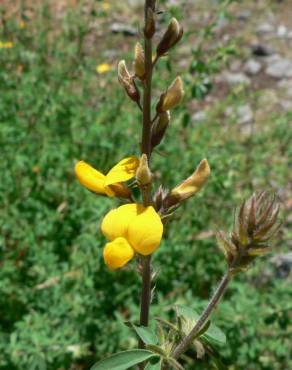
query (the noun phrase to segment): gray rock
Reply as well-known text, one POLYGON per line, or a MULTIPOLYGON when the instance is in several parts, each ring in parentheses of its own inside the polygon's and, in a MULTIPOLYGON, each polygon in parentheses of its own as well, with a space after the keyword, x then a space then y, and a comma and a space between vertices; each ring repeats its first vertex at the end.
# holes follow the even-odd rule
POLYGON ((193 122, 197 122, 204 121, 205 120, 207 115, 206 116, 206 112, 202 111, 201 111, 194 113, 191 118, 191 119, 193 122))
POLYGON ((270 259, 272 264, 275 266, 276 270, 276 276, 280 278, 284 278, 288 277, 292 270, 292 252, 288 252, 288 253, 279 254, 275 256, 274 256, 270 259))
POLYGON ((237 15, 237 19, 244 22, 245 21, 246 21, 250 18, 251 14, 251 11, 246 9, 247 10, 244 10, 240 11, 237 15))
POLYGON ((286 26, 282 25, 280 25, 277 29, 277 36, 280 38, 285 38, 287 35, 288 34, 288 30, 286 26))
POLYGON ((132 7, 136 7, 143 6, 144 2, 143 0, 128 0, 128 4, 132 7))
POLYGON ((250 59, 245 63, 244 68, 244 72, 248 74, 249 75, 255 75, 259 73, 262 67, 261 63, 254 59, 250 59))
POLYGON ((257 28, 257 33, 261 34, 272 33, 274 30, 275 29, 273 25, 269 23, 264 23, 260 24, 257 28))
POLYGON ((249 85, 251 82, 249 78, 243 73, 236 73, 226 72, 223 74, 223 78, 229 85, 233 86, 241 84, 249 85))
POLYGON ((228 116, 234 116, 238 124, 246 124, 252 122, 253 120, 254 115, 250 105, 246 104, 235 108, 236 107, 228 107, 225 112, 225 115, 228 116))
POLYGON ((292 111, 292 101, 290 100, 284 100, 280 101, 280 104, 282 108, 286 111, 292 111))
POLYGON ((245 105, 238 107, 237 111, 238 121, 239 124, 243 124, 250 123, 253 119, 254 115, 252 110, 250 106, 248 105, 245 105))
POLYGON ((121 33, 125 35, 126 36, 136 36, 138 32, 137 32, 136 28, 135 28, 130 25, 122 23, 114 22, 111 26, 111 32, 116 33, 121 33))
POLYGON ((274 62, 270 63, 266 70, 266 74, 272 77, 280 79, 283 78, 288 77, 292 77, 292 61, 288 59, 283 58, 279 60, 277 60, 274 62))

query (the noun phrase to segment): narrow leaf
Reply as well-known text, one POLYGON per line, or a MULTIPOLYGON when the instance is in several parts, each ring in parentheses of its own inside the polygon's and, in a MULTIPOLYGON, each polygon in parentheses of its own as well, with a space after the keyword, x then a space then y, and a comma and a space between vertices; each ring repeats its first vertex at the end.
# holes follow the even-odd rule
POLYGON ((100 361, 93 366, 90 370, 124 370, 129 369, 130 367, 140 363, 157 355, 147 350, 139 349, 134 350, 125 351, 114 354, 107 358, 100 361))
POLYGON ((138 336, 142 339, 142 341, 146 344, 154 345, 158 343, 158 339, 156 335, 150 328, 142 326, 137 326, 133 324, 132 325, 138 336))

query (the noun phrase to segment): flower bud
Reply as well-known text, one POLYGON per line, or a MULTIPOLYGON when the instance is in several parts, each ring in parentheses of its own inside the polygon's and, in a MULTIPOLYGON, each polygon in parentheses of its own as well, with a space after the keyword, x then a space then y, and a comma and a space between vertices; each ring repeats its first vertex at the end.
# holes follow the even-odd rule
POLYGON ((152 175, 148 165, 148 161, 147 156, 146 154, 142 154, 138 168, 136 172, 136 178, 139 185, 144 186, 145 186, 151 183, 152 177, 152 175))
POLYGON ((158 113, 165 112, 173 108, 179 104, 184 96, 183 83, 180 77, 177 77, 172 83, 169 87, 166 92, 162 94, 158 103, 156 109, 158 113))
POLYGON ((170 120, 170 113, 171 112, 167 111, 159 114, 158 118, 154 123, 152 128, 151 137, 151 144, 152 148, 153 148, 158 145, 159 145, 164 136, 170 120))
POLYGON ((145 77, 145 62, 144 51, 141 44, 138 41, 135 46, 134 64, 134 68, 136 76, 142 79, 145 77))
POLYGON ((132 100, 138 103, 140 102, 140 96, 139 91, 136 86, 133 79, 128 70, 126 64, 124 60, 123 60, 119 62, 118 67, 118 80, 125 90, 127 94, 131 99, 132 100))
POLYGON ((195 171, 192 175, 171 191, 171 194, 178 197, 180 201, 187 199, 193 195, 201 189, 206 182, 210 174, 210 168, 207 160, 203 159, 199 164, 195 171))
POLYGON ((148 7, 147 11, 147 15, 146 22, 144 30, 144 34, 146 38, 150 39, 152 38, 154 34, 156 29, 155 20, 155 15, 152 9, 148 7))
POLYGON ((183 29, 175 18, 172 18, 169 24, 167 29, 157 47, 157 56, 162 56, 172 47, 179 42, 182 37, 183 33, 183 29))
POLYGON ((245 269, 254 259, 257 256, 263 255, 270 251, 270 241, 279 229, 281 224, 277 221, 279 210, 279 206, 275 201, 275 199, 270 197, 265 191, 257 194, 253 194, 248 200, 243 202, 238 213, 231 235, 227 236, 221 231, 217 233, 217 240, 227 259, 228 264, 234 273, 245 269))

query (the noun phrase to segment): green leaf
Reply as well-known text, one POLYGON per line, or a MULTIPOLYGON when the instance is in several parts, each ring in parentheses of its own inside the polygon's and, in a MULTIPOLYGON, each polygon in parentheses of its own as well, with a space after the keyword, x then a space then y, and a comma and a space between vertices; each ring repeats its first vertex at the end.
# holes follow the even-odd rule
POLYGON ((142 339, 142 341, 146 344, 154 345, 158 343, 158 339, 156 335, 150 328, 142 326, 137 326, 133 324, 132 325, 138 336, 142 339))
POLYGON ((100 361, 94 365, 91 369, 92 370, 125 370, 133 366, 153 357, 157 355, 150 351, 141 349, 137 349, 133 350, 125 351, 114 354, 107 358, 100 361))
POLYGON ((161 368, 161 364, 160 360, 154 363, 148 362, 145 368, 145 370, 160 370, 161 368))
MULTIPOLYGON (((225 335, 215 324, 211 323, 208 329, 203 335, 202 337, 204 337, 209 340, 213 341, 219 344, 225 344, 226 342, 226 337, 225 335)), ((193 320, 193 326, 197 322, 200 316, 196 311, 186 306, 179 305, 177 308, 178 316, 182 316, 190 320, 193 320)))

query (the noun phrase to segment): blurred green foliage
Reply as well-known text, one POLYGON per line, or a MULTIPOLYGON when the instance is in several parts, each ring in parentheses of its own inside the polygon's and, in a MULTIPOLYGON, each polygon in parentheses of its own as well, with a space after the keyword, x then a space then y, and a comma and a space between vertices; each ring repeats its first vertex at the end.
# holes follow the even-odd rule
MULTIPOLYGON (((9 19, 3 26, 1 39, 13 40, 14 48, 0 50, 0 144, 1 150, 0 173, 0 370, 36 370, 87 369, 98 359, 116 351, 136 347, 135 337, 122 322, 131 318, 138 319, 140 282, 132 267, 113 273, 106 269, 101 258, 104 240, 99 231, 99 224, 104 214, 117 203, 113 200, 97 197, 80 186, 74 178, 73 169, 76 160, 84 159, 104 172, 126 155, 139 153, 140 114, 117 85, 115 70, 103 75, 97 75, 95 68, 98 63, 108 62, 104 40, 97 46, 90 42, 90 22, 97 21, 105 14, 83 14, 79 8, 72 10, 56 25, 46 2, 32 20, 24 19, 25 27, 21 27, 16 18, 9 19)), ((224 260, 216 246, 214 237, 210 231, 231 226, 233 216, 233 207, 254 189, 265 188, 282 189, 286 185, 290 152, 287 126, 292 114, 270 115, 261 128, 244 135, 232 115, 224 118, 223 113, 228 106, 237 107, 252 98, 255 109, 260 106, 260 94, 252 95, 243 88, 233 91, 212 108, 204 120, 194 123, 185 104, 176 110, 166 139, 153 158, 153 168, 159 180, 169 188, 190 174, 201 159, 207 157, 213 170, 211 180, 201 193, 178 211, 173 222, 166 230, 164 243, 155 255, 155 268, 159 270, 152 314, 168 317, 175 302, 201 310, 224 270, 224 260)), ((214 320, 227 334, 227 345, 218 349, 229 369, 277 370, 290 368, 289 317, 291 286, 286 279, 276 278, 268 257, 257 262, 255 268, 234 280, 214 320)), ((221 45, 208 60, 192 60, 187 74, 182 77, 187 81, 188 99, 204 97, 210 91, 202 88, 204 80, 211 81, 212 76, 233 53, 234 46, 223 49, 221 45), (203 77, 194 85, 193 73, 203 77)), ((171 55, 170 62, 162 61, 158 73, 166 77, 156 84, 161 88, 176 75, 176 69, 171 55)), ((127 57, 127 49, 119 50, 120 43, 132 44, 119 35, 110 37, 118 59, 127 57)), ((279 244, 285 251, 285 241, 289 235, 285 227, 279 244)), ((208 363, 200 362, 194 369, 210 369, 208 363)), ((194 57, 199 50, 193 49, 194 57)))

